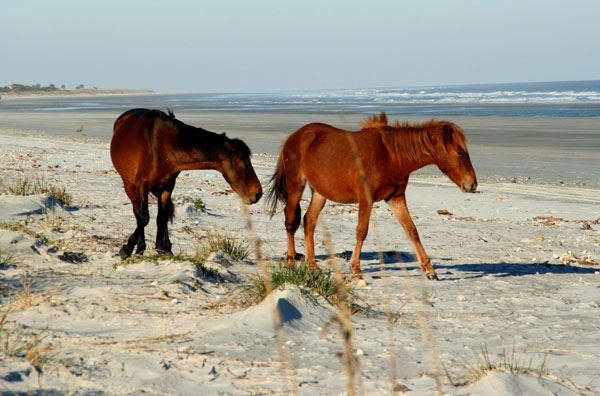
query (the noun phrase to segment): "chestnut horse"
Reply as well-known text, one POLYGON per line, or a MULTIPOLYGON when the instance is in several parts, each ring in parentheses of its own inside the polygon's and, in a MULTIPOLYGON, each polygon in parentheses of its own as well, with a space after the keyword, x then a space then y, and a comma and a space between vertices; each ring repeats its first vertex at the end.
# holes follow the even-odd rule
POLYGON ((144 228, 149 223, 148 200, 149 191, 158 198, 156 249, 164 253, 171 253, 171 243, 169 239, 167 224, 174 214, 174 208, 171 198, 177 176, 182 170, 203 169, 214 169, 219 171, 232 188, 247 205, 257 202, 262 194, 262 188, 250 161, 250 150, 243 141, 190 126, 176 119, 171 111, 167 114, 159 110, 134 109, 124 112, 115 122, 110 149, 111 158, 115 168, 123 180, 125 191, 132 203, 137 227, 120 251, 121 256, 130 256, 134 248, 137 244, 137 253, 142 253, 146 248, 144 228))
POLYGON ((312 198, 304 217, 306 261, 315 268, 314 231, 318 217, 327 200, 343 203, 358 203, 358 225, 356 231, 356 244, 350 261, 353 274, 364 284, 359 262, 361 249, 366 236, 373 202, 384 200, 389 204, 413 245, 421 267, 429 279, 438 279, 429 259, 420 241, 418 233, 407 208, 405 193, 410 173, 426 165, 434 164, 465 192, 475 192, 477 185, 476 176, 467 151, 465 132, 452 122, 432 120, 420 125, 399 124, 389 125, 384 112, 379 117, 371 116, 358 132, 350 132, 320 123, 312 123, 304 126, 286 138, 281 151, 268 193, 268 202, 271 206, 271 215, 275 212, 278 201, 285 203, 285 225, 288 240, 287 261, 291 265, 296 257, 294 235, 300 225, 301 209, 299 203, 307 181, 312 191, 312 198))

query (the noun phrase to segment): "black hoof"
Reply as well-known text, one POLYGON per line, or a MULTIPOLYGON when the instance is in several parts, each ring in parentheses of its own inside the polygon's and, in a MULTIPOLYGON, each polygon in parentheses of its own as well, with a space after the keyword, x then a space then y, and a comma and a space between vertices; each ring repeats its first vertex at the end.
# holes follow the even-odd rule
POLYGON ((168 250, 157 248, 156 249, 157 255, 162 256, 166 256, 173 255, 171 250, 170 249, 168 250))
POLYGON ((128 249, 127 246, 124 246, 120 249, 119 254, 122 259, 125 259, 131 256, 132 250, 133 249, 128 249))
POLYGON ((439 280, 439 279, 436 273, 432 274, 427 275, 427 278, 430 280, 439 280))

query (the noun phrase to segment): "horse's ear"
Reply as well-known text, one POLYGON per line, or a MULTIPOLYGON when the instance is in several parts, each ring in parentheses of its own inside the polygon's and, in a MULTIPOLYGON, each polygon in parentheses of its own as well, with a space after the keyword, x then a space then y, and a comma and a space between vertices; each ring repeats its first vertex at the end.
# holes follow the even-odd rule
POLYGON ((449 123, 445 123, 443 127, 443 136, 445 147, 453 142, 453 136, 454 130, 453 125, 449 123))
POLYGON ((387 115, 383 110, 380 115, 379 120, 382 125, 386 125, 388 124, 388 120, 387 115))

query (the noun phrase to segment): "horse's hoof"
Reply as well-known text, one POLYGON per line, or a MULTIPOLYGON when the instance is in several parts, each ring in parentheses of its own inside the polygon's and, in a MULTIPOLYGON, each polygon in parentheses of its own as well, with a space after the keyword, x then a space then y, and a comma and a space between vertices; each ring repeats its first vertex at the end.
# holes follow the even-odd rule
POLYGON ((367 287, 367 283, 364 278, 360 278, 359 280, 358 278, 357 285, 359 287, 367 287))
POLYGON ((434 274, 428 274, 426 275, 429 280, 439 280, 439 279, 436 273, 432 273, 434 274))
POLYGON ((119 254, 119 256, 123 259, 125 259, 131 256, 132 250, 133 249, 128 249, 126 245, 125 245, 120 249, 119 254))
POLYGON ((317 272, 322 272, 321 268, 313 262, 309 262, 308 264, 308 268, 312 271, 317 272))
POLYGON ((286 261, 288 266, 293 265, 298 261, 302 262, 305 258, 305 256, 299 253, 296 253, 293 257, 289 255, 286 255, 286 261))
POLYGON ((160 256, 167 256, 172 255, 172 251, 170 250, 156 249, 157 255, 160 256))

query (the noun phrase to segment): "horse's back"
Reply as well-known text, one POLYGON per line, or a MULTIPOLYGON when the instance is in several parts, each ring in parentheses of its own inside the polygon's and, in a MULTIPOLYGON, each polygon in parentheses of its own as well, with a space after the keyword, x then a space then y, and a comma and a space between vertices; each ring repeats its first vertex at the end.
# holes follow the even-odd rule
POLYGON ((344 131, 327 124, 321 123, 311 123, 305 125, 287 137, 284 143, 284 152, 291 153, 302 156, 307 152, 313 142, 318 139, 320 140, 325 139, 327 140, 336 139, 336 137, 343 136, 344 131))
POLYGON ((149 164, 154 154, 152 150, 157 147, 161 148, 161 144, 154 144, 154 140, 158 137, 156 132, 165 129, 157 123, 163 120, 168 121, 168 116, 164 113, 158 110, 140 109, 129 110, 120 115, 115 122, 113 136, 111 141, 110 152, 112 161, 115 168, 124 179, 132 179, 136 177, 143 167, 149 164))
POLYGON ((121 114, 115 121, 113 129, 113 134, 122 133, 126 132, 131 134, 135 133, 136 126, 142 126, 142 125, 154 122, 157 118, 161 118, 165 119, 169 117, 160 110, 151 110, 143 108, 135 108, 127 111, 121 114))

